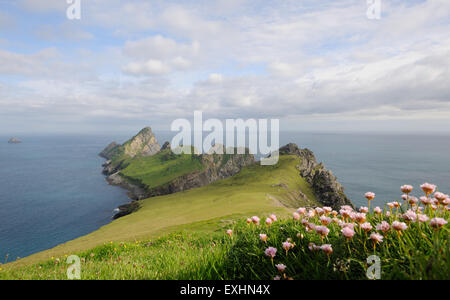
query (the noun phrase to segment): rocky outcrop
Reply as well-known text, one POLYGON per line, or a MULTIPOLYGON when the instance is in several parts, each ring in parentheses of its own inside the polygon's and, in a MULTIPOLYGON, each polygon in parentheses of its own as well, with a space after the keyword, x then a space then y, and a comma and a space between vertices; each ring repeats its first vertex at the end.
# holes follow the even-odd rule
POLYGON ((12 137, 8 142, 10 144, 17 144, 21 143, 21 140, 20 140, 16 138, 12 137))
POLYGON ((150 156, 155 154, 159 152, 161 148, 157 141, 155 136, 152 131, 150 127, 145 127, 147 128, 142 129, 138 134, 124 144, 123 147, 124 155, 130 157, 134 157, 138 155, 146 156, 150 156))
POLYGON ((115 142, 113 142, 109 144, 103 151, 99 153, 99 157, 100 156, 108 160, 110 160, 114 155, 116 151, 121 146, 115 142))
POLYGON ((313 152, 308 149, 301 149, 295 144, 292 143, 280 148, 280 155, 295 155, 303 159, 302 160, 301 165, 298 165, 299 175, 304 178, 311 186, 315 194, 318 201, 325 206, 329 206, 338 209, 343 205, 347 205, 354 206, 345 194, 343 186, 338 182, 336 177, 328 170, 325 167, 322 163, 318 163, 313 152))

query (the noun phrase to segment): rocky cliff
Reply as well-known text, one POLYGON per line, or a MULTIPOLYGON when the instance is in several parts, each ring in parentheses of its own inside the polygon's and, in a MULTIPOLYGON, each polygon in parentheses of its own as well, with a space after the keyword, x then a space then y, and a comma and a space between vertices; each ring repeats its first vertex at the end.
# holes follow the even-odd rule
POLYGON ((318 201, 325 206, 329 206, 338 209, 343 205, 347 205, 354 206, 348 197, 345 195, 343 186, 338 182, 336 177, 328 170, 325 167, 322 163, 318 163, 313 152, 308 149, 301 149, 295 144, 291 143, 279 149, 280 151, 280 155, 295 155, 302 158, 302 163, 296 167, 299 171, 299 176, 304 177, 311 186, 315 194, 318 201))

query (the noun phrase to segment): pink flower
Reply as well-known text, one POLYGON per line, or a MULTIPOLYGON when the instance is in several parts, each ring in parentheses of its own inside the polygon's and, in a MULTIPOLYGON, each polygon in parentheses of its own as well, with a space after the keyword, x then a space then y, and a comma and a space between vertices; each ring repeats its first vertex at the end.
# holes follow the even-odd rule
POLYGON ((377 224, 376 229, 377 230, 379 230, 385 233, 390 230, 390 225, 386 221, 382 221, 381 224, 377 224))
POLYGON ((342 209, 341 208, 340 213, 343 218, 349 218, 351 213, 352 212, 348 210, 344 210, 342 209))
POLYGON ((394 202, 391 202, 387 203, 387 204, 390 209, 394 208, 395 204, 394 206, 394 202))
POLYGON ((429 183, 425 183, 421 185, 421 187, 424 192, 427 196, 435 192, 436 188, 436 185, 434 185, 429 183))
POLYGON ((298 213, 301 215, 304 215, 306 212, 306 208, 302 207, 298 209, 297 212, 298 213))
POLYGON ((320 218, 320 222, 324 225, 325 225, 325 226, 330 224, 331 223, 331 219, 330 218, 325 216, 321 216, 320 218))
POLYGON ((265 222, 266 224, 266 225, 270 226, 272 224, 273 220, 271 218, 267 218, 265 222))
POLYGON ((250 219, 252 219, 252 221, 255 225, 259 225, 260 221, 260 218, 256 216, 254 216, 250 219))
POLYGON ((448 195, 446 195, 440 192, 436 192, 434 195, 434 199, 435 198, 441 203, 445 202, 443 201, 447 199, 448 195))
POLYGON ((330 244, 325 244, 321 246, 320 245, 320 249, 329 256, 330 255, 333 253, 332 245, 330 244))
POLYGON ((391 215, 392 214, 388 211, 385 213, 386 217, 390 217, 391 215))
POLYGON ((401 191, 406 194, 408 194, 412 192, 413 188, 413 186, 409 185, 404 185, 402 186, 401 187, 401 191))
POLYGON ((316 208, 315 209, 316 213, 319 215, 323 215, 325 212, 322 208, 318 207, 316 208))
POLYGON ((402 200, 406 201, 407 200, 409 196, 406 194, 404 194, 401 196, 402 200))
POLYGON ((275 265, 275 266, 281 274, 282 273, 285 271, 286 267, 286 265, 282 264, 279 264, 275 265))
POLYGON ((356 213, 355 216, 355 220, 359 223, 364 223, 366 220, 366 214, 364 213, 356 213))
POLYGON ((273 247, 268 247, 265 251, 265 255, 273 259, 276 255, 277 251, 277 249, 273 247))
POLYGON ((422 204, 427 205, 431 204, 432 202, 432 200, 427 197, 423 196, 419 198, 421 199, 420 200, 422 204))
POLYGON ((395 221, 392 223, 392 227, 396 230, 400 232, 401 231, 403 231, 407 229, 408 227, 405 223, 397 221, 395 221))
POLYGON ((370 236, 370 239, 376 243, 380 243, 383 242, 383 236, 377 233, 373 232, 370 236))
POLYGON ((316 211, 311 209, 310 211, 309 209, 307 216, 308 218, 312 218, 315 217, 316 213, 316 211))
POLYGON ((321 248, 313 243, 309 243, 308 245, 308 249, 311 251, 319 251, 320 249, 321 248))
POLYGON ((230 229, 229 228, 226 232, 226 234, 230 236, 231 237, 232 237, 233 231, 230 229))
POLYGON ((278 221, 277 220, 277 219, 276 215, 272 214, 268 217, 274 222, 278 221))
POLYGON ((324 210, 326 214, 328 214, 332 212, 332 208, 330 207, 325 207, 327 206, 323 207, 323 211, 324 210))
POLYGON ((365 195, 366 199, 369 201, 373 200, 375 197, 376 196, 375 193, 371 192, 367 192, 365 195))
POLYGON ((300 219, 300 214, 296 212, 294 212, 293 215, 293 219, 297 221, 300 219))
POLYGON ((295 246, 291 243, 287 241, 282 243, 282 248, 286 251, 286 255, 287 253, 290 249, 294 247, 295 246))
POLYGON ((429 219, 429 217, 425 215, 421 214, 419 214, 418 217, 419 222, 424 223, 428 221, 429 219))
POLYGON ((325 226, 317 226, 316 225, 315 230, 320 236, 324 237, 328 235, 330 230, 325 226))
POLYGON ((246 223, 247 221, 247 225, 248 224, 252 223, 252 219, 251 218, 247 218, 246 223))
POLYGON ((341 231, 345 238, 346 237, 348 239, 354 238, 353 237, 355 233, 353 229, 349 227, 344 227, 341 231))
POLYGON ((407 221, 415 221, 417 218, 417 216, 415 212, 411 210, 408 210, 407 212, 402 215, 402 218, 407 221))
POLYGON ((282 279, 281 278, 278 274, 277 276, 275 276, 273 280, 277 281, 282 279))
POLYGON ((267 238, 268 238, 266 234, 259 234, 260 240, 263 242, 267 242, 267 238))
POLYGON ((381 208, 377 206, 377 207, 374 208, 374 212, 377 214, 382 214, 382 209, 381 208))
POLYGON ((395 208, 397 208, 401 207, 401 203, 397 202, 393 202, 395 208))
POLYGON ((366 232, 370 231, 371 229, 372 231, 372 225, 370 223, 366 222, 361 224, 360 225, 361 229, 362 229, 366 232))
POLYGON ((448 223, 445 219, 441 218, 432 218, 430 222, 430 226, 436 229, 440 228, 448 223))
POLYGON ((348 205, 345 205, 341 206, 341 208, 342 210, 353 211, 353 208, 350 206, 348 205))
POLYGON ((413 206, 417 204, 419 200, 417 199, 419 198, 413 197, 409 197, 408 200, 409 204, 413 206))
POLYGON ((369 210, 368 207, 360 207, 359 212, 362 213, 368 213, 369 210))

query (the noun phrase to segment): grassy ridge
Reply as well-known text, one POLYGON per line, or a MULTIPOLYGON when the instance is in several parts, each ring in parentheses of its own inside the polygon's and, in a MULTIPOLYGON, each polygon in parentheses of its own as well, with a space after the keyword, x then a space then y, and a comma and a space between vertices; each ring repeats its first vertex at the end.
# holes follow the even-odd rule
POLYGON ((147 188, 152 188, 164 185, 177 178, 195 171, 202 171, 205 167, 202 163, 200 157, 195 155, 175 155, 169 150, 165 150, 154 155, 145 157, 139 156, 129 160, 126 163, 127 167, 121 170, 119 174, 132 182, 138 183, 147 188))
MULTIPOLYGON (((281 156, 278 164, 274 166, 265 166, 255 165, 242 169, 240 173, 230 178, 222 180, 206 186, 174 194, 151 198, 141 201, 141 210, 119 219, 90 234, 47 251, 42 252, 2 267, 6 270, 47 260, 52 257, 60 257, 84 251, 106 243, 142 240, 156 237, 189 228, 193 231, 212 231, 217 230, 217 219, 221 224, 249 214, 266 214, 272 212, 285 215, 290 210, 286 207, 297 207, 303 205, 315 205, 316 201, 313 193, 306 182, 298 176, 296 165, 300 164, 300 159, 294 156, 281 156), (295 198, 296 192, 300 190, 309 197, 308 202, 295 198)), ((0 273, 0 278, 5 272, 0 273)))

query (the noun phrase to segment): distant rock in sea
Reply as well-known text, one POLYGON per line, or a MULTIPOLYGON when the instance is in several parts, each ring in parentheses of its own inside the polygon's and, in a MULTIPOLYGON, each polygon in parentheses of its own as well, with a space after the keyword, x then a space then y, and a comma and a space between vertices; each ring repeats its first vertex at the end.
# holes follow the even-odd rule
POLYGON ((21 140, 18 139, 13 137, 14 138, 12 138, 7 142, 11 144, 16 144, 21 143, 21 140))

